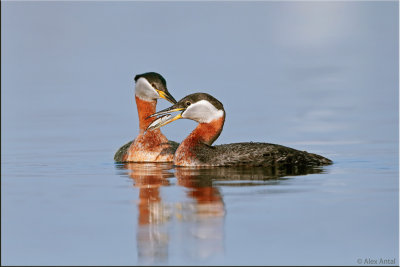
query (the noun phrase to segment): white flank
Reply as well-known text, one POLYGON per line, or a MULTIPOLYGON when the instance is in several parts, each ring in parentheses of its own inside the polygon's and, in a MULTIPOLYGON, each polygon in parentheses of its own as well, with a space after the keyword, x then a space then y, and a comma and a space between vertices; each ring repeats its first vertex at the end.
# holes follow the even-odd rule
POLYGON ((145 78, 141 77, 136 82, 135 91, 135 95, 139 97, 141 99, 147 101, 152 101, 157 99, 161 97, 159 95, 157 92, 145 78))
POLYGON ((220 118, 224 115, 224 111, 222 110, 218 110, 216 107, 206 100, 201 100, 191 105, 182 113, 182 117, 187 119, 191 119, 196 121, 200 123, 209 123, 214 120, 220 118))

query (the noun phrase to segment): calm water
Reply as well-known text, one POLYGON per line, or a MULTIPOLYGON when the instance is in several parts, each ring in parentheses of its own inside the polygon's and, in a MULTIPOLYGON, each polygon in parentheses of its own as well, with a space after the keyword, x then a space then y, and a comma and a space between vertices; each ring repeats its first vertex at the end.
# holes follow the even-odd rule
MULTIPOLYGON (((206 265, 363 265, 365 259, 399 261, 398 97, 398 2, 219 2, 215 3, 175 2, 158 3, 130 2, 2 2, 1 179, 1 265, 135 265, 139 264, 206 265), (211 93, 223 103, 227 113, 225 127, 216 144, 249 141, 277 143, 323 155, 333 160, 333 165, 316 169, 279 172, 267 169, 226 168, 200 169, 177 168, 170 164, 113 164, 113 155, 119 146, 135 137, 138 131, 137 113, 133 98, 134 74, 157 70, 167 79, 170 92, 178 99, 188 94, 199 91, 211 93)), ((180 142, 196 126, 193 121, 181 120, 163 128, 165 136, 180 142)), ((158 109, 168 107, 167 101, 159 101, 158 109)))

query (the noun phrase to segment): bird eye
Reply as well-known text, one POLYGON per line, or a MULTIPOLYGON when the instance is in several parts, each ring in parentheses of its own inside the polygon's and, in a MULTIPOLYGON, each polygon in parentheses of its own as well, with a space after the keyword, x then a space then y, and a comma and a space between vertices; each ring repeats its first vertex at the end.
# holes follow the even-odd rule
POLYGON ((157 89, 156 84, 155 83, 151 83, 151 86, 156 89, 157 89))
POLYGON ((190 100, 189 102, 188 100, 186 103, 186 106, 190 106, 191 104, 190 100))

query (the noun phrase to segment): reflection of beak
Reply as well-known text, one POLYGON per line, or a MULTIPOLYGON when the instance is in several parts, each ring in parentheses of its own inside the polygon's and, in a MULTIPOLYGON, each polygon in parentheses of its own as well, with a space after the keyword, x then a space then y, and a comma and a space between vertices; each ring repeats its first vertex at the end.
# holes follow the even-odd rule
POLYGON ((148 117, 151 117, 160 116, 150 124, 146 130, 154 130, 159 128, 174 121, 182 118, 182 113, 180 113, 174 117, 173 118, 171 114, 169 114, 177 111, 186 110, 183 108, 178 108, 174 107, 175 105, 171 107, 158 112, 151 115, 148 117))
POLYGON ((177 103, 177 102, 174 98, 168 91, 166 92, 159 90, 157 90, 158 93, 160 97, 168 101, 173 104, 177 103))

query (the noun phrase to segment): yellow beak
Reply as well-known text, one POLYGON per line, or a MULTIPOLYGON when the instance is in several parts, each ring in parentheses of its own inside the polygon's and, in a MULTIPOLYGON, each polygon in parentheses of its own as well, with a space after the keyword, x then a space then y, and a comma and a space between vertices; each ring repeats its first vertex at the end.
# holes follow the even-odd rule
POLYGON ((165 92, 160 90, 157 90, 157 92, 161 98, 162 98, 168 101, 173 104, 177 103, 177 102, 174 98, 169 92, 165 92))

